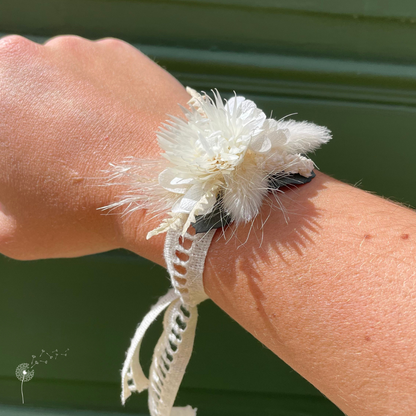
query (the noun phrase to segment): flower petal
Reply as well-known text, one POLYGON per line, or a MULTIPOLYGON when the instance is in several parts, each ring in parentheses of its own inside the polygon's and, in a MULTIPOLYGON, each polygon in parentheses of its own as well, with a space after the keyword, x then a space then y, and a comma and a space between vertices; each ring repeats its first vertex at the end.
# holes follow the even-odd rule
MULTIPOLYGON (((246 98, 242 96, 233 96, 233 97, 229 99, 225 105, 225 109, 232 115, 237 111, 239 110, 243 102, 248 100, 244 99, 246 98)), ((254 102, 250 102, 253 103, 256 108, 256 106, 254 102)))
POLYGON ((188 214, 192 211, 194 207, 201 199, 204 196, 205 192, 201 184, 195 184, 190 188, 180 200, 176 203, 172 209, 172 212, 177 213, 188 213, 188 214))
POLYGON ((187 176, 182 173, 174 169, 168 168, 159 174, 159 184, 165 189, 169 191, 174 193, 185 194, 193 184, 194 179, 191 175, 187 176))
POLYGON ((272 147, 272 145, 271 140, 267 137, 263 135, 260 135, 255 138, 254 138, 250 144, 250 149, 257 153, 265 153, 269 151, 272 147))

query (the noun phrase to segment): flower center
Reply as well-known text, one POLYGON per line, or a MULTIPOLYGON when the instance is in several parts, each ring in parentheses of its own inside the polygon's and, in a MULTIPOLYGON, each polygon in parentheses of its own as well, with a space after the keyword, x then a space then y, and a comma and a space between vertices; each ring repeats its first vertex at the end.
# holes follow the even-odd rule
POLYGON ((208 164, 209 166, 207 170, 211 173, 221 172, 225 174, 227 170, 228 171, 234 170, 235 166, 235 161, 225 160, 220 157, 222 156, 217 155, 216 156, 209 159, 208 160, 208 164))

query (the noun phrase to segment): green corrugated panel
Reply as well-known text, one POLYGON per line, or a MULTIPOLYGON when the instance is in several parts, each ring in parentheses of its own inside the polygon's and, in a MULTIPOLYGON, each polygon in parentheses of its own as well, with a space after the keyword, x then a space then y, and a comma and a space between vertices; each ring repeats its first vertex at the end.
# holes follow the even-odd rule
MULTIPOLYGON (((0 320, 0 332, 4 335, 0 360, 0 400, 7 403, 20 403, 20 382, 13 376, 16 366, 31 359, 31 354, 38 355, 42 349, 48 351, 70 349, 68 355, 46 365, 37 365, 35 377, 24 385, 26 404, 88 408, 122 409, 119 402, 120 388, 119 373, 124 356, 136 324, 155 300, 166 291, 168 284, 165 270, 135 256, 115 252, 108 254, 74 259, 20 262, 2 258, 0 264, 2 275, 2 290, 0 294, 0 316, 8 318, 0 320)), ((194 353, 178 398, 180 404, 192 403, 201 409, 200 415, 221 414, 248 414, 258 407, 269 408, 269 415, 280 415, 283 409, 290 414, 318 415, 322 409, 328 409, 330 415, 338 413, 317 391, 209 301, 200 306, 200 316, 194 353), (301 408, 310 413, 296 413, 301 408)), ((149 366, 153 347, 161 331, 161 322, 152 327, 144 342, 142 360, 145 366, 149 366)), ((132 396, 125 410, 146 411, 146 394, 132 396)))
POLYGON ((416 56, 416 43, 411 41, 416 34, 415 6, 412 1, 379 2, 364 0, 351 2, 309 1, 293 0, 289 8, 287 0, 279 6, 280 2, 264 1, 259 4, 277 5, 273 7, 252 7, 258 2, 248 0, 234 1, 223 4, 219 1, 177 1, 91 0, 1 0, 0 26, 2 31, 48 36, 65 33, 74 33, 88 37, 116 36, 133 42, 196 48, 264 52, 287 54, 301 54, 313 57, 318 56, 337 57, 357 60, 397 61, 413 63, 416 56), (374 13, 363 11, 374 8, 374 13), (387 18, 389 14, 395 18, 387 18))
MULTIPOLYGON (((80 410, 60 409, 37 408, 33 407, 0 405, 0 415, 3 416, 122 416, 127 414, 125 413, 120 413, 100 411, 86 411, 80 410)), ((145 414, 141 414, 135 413, 136 416, 145 416, 145 414)))

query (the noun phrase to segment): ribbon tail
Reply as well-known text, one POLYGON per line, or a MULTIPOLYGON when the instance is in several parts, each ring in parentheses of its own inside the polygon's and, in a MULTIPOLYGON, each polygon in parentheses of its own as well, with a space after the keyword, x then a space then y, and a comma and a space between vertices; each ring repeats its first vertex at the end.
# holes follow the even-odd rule
POLYGON ((180 385, 192 352, 198 315, 196 306, 191 307, 183 304, 181 299, 177 299, 170 305, 165 314, 164 319, 164 330, 155 348, 149 377, 150 381, 149 390, 149 408, 151 416, 196 416, 196 409, 192 409, 190 406, 179 408, 180 407, 172 408, 180 385))
POLYGON ((139 354, 142 340, 148 328, 156 319, 160 313, 174 301, 179 297, 171 288, 166 295, 160 298, 147 314, 137 328, 128 350, 126 356, 122 371, 122 390, 121 399, 123 406, 127 399, 131 395, 132 391, 136 391, 141 392, 149 387, 149 381, 143 372, 139 359, 139 354))

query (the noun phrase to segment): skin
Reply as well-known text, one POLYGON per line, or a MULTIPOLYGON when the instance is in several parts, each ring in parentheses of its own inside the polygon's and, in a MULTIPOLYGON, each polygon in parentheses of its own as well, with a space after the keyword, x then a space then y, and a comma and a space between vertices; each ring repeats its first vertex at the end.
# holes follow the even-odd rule
MULTIPOLYGON (((265 204, 261 215, 252 226, 229 227, 222 233, 218 230, 207 256, 204 283, 207 294, 232 317, 313 384, 350 416, 416 415, 416 327, 416 287, 415 283, 416 213, 319 173, 310 184, 287 191, 279 197, 290 218, 287 224, 281 212, 265 204)), ((185 105, 189 98, 182 85, 169 74, 130 45, 115 39, 105 39, 93 42, 74 36, 55 37, 42 46, 18 36, 0 38, 0 253, 19 260, 79 256, 123 247, 163 265, 164 234, 145 241, 146 234, 158 224, 151 212, 141 211, 128 216, 102 214, 97 208, 114 202, 125 189, 120 186, 102 186, 110 162, 120 162, 128 155, 151 160, 160 157, 154 133, 168 114, 181 115, 177 103, 185 105)))

